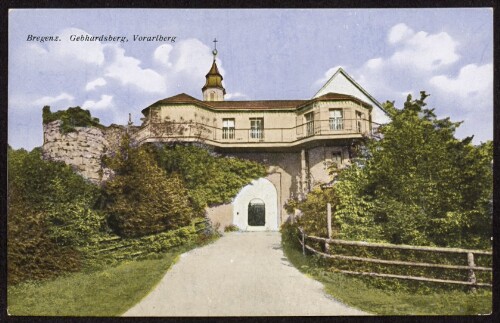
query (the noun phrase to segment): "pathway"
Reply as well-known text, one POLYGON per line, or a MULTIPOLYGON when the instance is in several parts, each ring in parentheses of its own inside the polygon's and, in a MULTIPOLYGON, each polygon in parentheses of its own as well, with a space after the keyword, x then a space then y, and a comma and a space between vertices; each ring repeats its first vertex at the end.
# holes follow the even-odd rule
POLYGON ((290 264, 284 255, 281 246, 281 237, 279 232, 236 232, 227 234, 214 243, 188 252, 182 255, 179 261, 170 269, 151 293, 123 315, 128 316, 279 316, 298 315, 302 316, 319 315, 366 315, 367 313, 349 307, 333 299, 324 292, 321 284, 303 274, 290 264))

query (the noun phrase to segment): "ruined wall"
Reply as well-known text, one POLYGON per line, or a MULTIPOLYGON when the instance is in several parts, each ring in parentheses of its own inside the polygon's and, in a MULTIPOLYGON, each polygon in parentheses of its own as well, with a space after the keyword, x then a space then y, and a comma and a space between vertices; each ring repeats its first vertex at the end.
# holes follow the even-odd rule
POLYGON ((109 127, 98 128, 96 127, 76 127, 74 132, 62 133, 60 128, 61 124, 60 119, 43 125, 44 141, 42 148, 43 158, 47 160, 61 161, 73 167, 76 173, 94 183, 99 183, 108 178, 111 173, 109 169, 102 169, 101 160, 102 156, 117 150, 122 134, 126 131, 126 127, 113 125, 109 127))

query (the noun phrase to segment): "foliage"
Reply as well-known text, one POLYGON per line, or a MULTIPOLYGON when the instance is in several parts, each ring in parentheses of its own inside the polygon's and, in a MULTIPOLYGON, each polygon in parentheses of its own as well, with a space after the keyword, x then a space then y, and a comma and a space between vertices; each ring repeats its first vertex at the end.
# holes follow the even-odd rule
POLYGON ((43 123, 46 124, 56 120, 62 120, 61 129, 61 133, 66 133, 75 131, 75 127, 87 127, 92 126, 97 127, 101 127, 103 126, 99 123, 99 119, 91 116, 90 111, 83 109, 79 107, 69 107, 68 109, 54 112, 51 112, 49 106, 44 106, 42 112, 43 123))
POLYGON ((168 174, 178 173, 188 188, 188 194, 197 210, 202 210, 207 206, 217 205, 230 202, 243 186, 247 185, 252 180, 266 175, 266 171, 263 165, 251 161, 230 157, 224 157, 215 155, 206 149, 192 145, 182 145, 179 144, 171 146, 160 146, 155 148, 155 155, 160 167, 166 170, 168 174))
POLYGON ((425 108, 426 93, 422 92, 420 99, 414 100, 409 96, 402 111, 395 109, 391 103, 385 105, 391 116, 392 122, 380 128, 383 139, 370 142, 371 157, 365 170, 368 180, 364 192, 374 197, 373 216, 376 222, 382 226, 384 239, 394 243, 431 244, 447 246, 464 246, 488 248, 490 244, 492 215, 487 206, 492 197, 492 167, 493 151, 491 141, 476 147, 471 144, 472 138, 456 139, 453 134, 460 123, 451 122, 449 118, 438 119, 432 110, 425 108))
POLYGON ((380 224, 376 222, 372 215, 371 211, 374 205, 374 197, 365 193, 364 190, 368 180, 366 172, 355 163, 351 166, 341 172, 335 185, 334 190, 338 197, 337 202, 332 208, 335 217, 335 221, 339 227, 339 238, 344 239, 374 241, 378 241, 383 240, 382 235, 382 228, 380 224))
POLYGON ((87 268, 101 267, 107 265, 113 265, 124 260, 131 260, 139 258, 143 258, 163 253, 182 246, 197 245, 201 245, 217 237, 209 230, 209 225, 205 218, 194 218, 189 225, 177 229, 135 238, 125 238, 112 234, 104 234, 93 240, 91 244, 83 248, 87 268))
POLYGON ((381 140, 367 140, 361 148, 360 162, 338 173, 332 194, 329 189, 310 194, 305 201, 293 203, 305 213, 299 224, 311 222, 308 226, 310 234, 321 234, 321 226, 325 226, 324 216, 327 200, 333 204, 334 222, 339 230, 339 237, 346 239, 363 240, 376 240, 396 243, 481 248, 491 248, 492 220, 492 170, 493 150, 492 141, 476 146, 471 145, 471 138, 457 139, 453 135, 460 123, 452 122, 447 118, 438 120, 433 110, 425 108, 426 93, 422 91, 420 99, 414 100, 409 96, 402 110, 397 110, 390 101, 384 106, 393 121, 379 128, 381 140), (322 212, 320 218, 316 219, 318 212, 322 212), (317 221, 319 226, 312 225, 317 221))
MULTIPOLYGON (((302 214, 297 219, 296 224, 302 228, 311 235, 323 236, 327 236, 327 212, 326 207, 327 203, 336 203, 337 199, 335 192, 332 188, 326 188, 324 189, 316 188, 308 194, 307 199, 299 202, 298 200, 289 200, 286 206, 288 212, 291 213, 295 209, 300 209, 302 214)), ((338 236, 338 228, 339 228, 334 215, 332 213, 332 221, 333 237, 338 236)))
POLYGON ((104 159, 105 164, 115 172, 112 179, 106 182, 104 188, 107 200, 106 211, 109 216, 109 224, 118 234, 127 237, 136 237, 165 231, 187 225, 195 213, 190 203, 186 197, 188 193, 181 178, 175 174, 167 175, 156 163, 148 147, 133 147, 130 141, 130 137, 125 135, 119 149, 115 156, 104 159))
POLYGON ((231 224, 229 225, 224 227, 224 232, 236 232, 240 230, 239 227, 233 224, 231 224))
POLYGON ((79 269, 81 254, 74 247, 82 243, 89 235, 94 234, 96 229, 95 224, 84 220, 88 215, 96 216, 91 209, 99 195, 99 190, 94 185, 87 183, 84 179, 73 172, 70 167, 61 163, 45 161, 41 159, 40 149, 35 149, 29 153, 23 149, 15 150, 8 148, 8 214, 8 277, 11 284, 27 279, 38 279, 52 277, 66 271, 74 271, 79 269))

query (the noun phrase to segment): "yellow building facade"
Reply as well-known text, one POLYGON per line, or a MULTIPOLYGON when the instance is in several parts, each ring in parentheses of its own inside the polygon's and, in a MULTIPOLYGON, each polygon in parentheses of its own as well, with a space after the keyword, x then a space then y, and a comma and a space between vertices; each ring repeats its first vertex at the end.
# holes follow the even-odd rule
POLYGON ((225 89, 222 84, 223 77, 219 72, 215 61, 216 51, 214 51, 214 60, 206 76, 206 85, 202 88, 203 100, 197 99, 184 93, 160 100, 142 110, 144 116, 139 130, 133 135, 138 144, 179 142, 190 143, 202 143, 220 154, 254 160, 267 166, 268 177, 257 180, 241 191, 231 204, 207 209, 207 215, 222 227, 232 224, 249 231, 275 230, 292 216, 283 208, 289 198, 301 198, 314 187, 330 183, 329 167, 335 163, 340 168, 350 163, 354 145, 365 136, 370 136, 385 116, 382 106, 341 69, 337 72, 313 98, 304 100, 224 101, 225 89), (339 93, 330 91, 339 86, 339 93), (373 120, 374 114, 378 120, 373 120))

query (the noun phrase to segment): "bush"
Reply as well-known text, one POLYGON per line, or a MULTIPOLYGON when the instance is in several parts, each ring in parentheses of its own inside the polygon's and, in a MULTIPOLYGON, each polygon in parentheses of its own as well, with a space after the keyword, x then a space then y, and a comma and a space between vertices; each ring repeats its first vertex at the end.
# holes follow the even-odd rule
POLYGON ((92 126, 102 128, 103 126, 99 123, 99 119, 91 116, 90 111, 82 109, 79 107, 71 107, 66 110, 59 111, 52 113, 49 106, 44 106, 42 112, 43 123, 46 124, 56 120, 62 120, 61 128, 61 132, 64 133, 75 131, 75 127, 87 127, 92 126))
POLYGON ((233 224, 229 224, 231 225, 225 226, 224 231, 225 232, 236 232, 240 230, 239 227, 233 224))
POLYGON ((264 166, 258 163, 246 160, 236 158, 219 156, 212 153, 207 149, 198 146, 177 144, 172 146, 156 146, 154 150, 156 159, 159 165, 170 174, 179 174, 188 189, 188 195, 197 211, 203 212, 206 206, 228 203, 235 197, 241 188, 248 184, 253 180, 266 175, 266 171, 264 166))
POLYGON ((167 175, 164 170, 158 167, 149 149, 143 146, 138 148, 132 146, 128 134, 123 139, 119 150, 116 155, 105 160, 105 164, 113 170, 115 174, 112 179, 105 183, 104 189, 106 193, 107 200, 106 211, 109 217, 109 224, 119 235, 127 237, 137 237, 157 233, 187 225, 195 213, 187 197, 188 193, 181 178, 175 174, 167 175))
POLYGON ((23 150, 14 150, 8 147, 8 226, 7 230, 8 240, 8 277, 10 285, 28 279, 39 279, 53 277, 67 271, 77 271, 81 265, 81 253, 75 248, 98 231, 99 220, 90 220, 88 215, 93 214, 92 208, 99 197, 99 189, 74 173, 69 166, 56 162, 44 161, 41 157, 41 151, 37 148, 30 152, 23 150))

